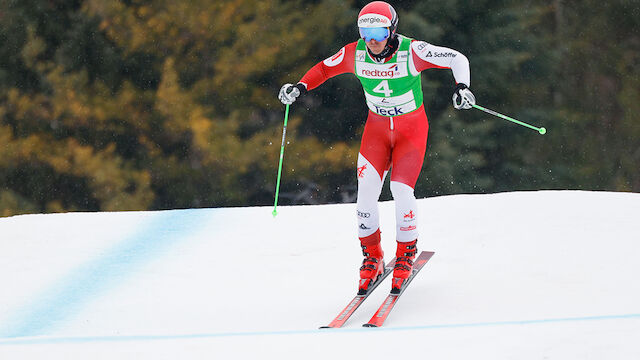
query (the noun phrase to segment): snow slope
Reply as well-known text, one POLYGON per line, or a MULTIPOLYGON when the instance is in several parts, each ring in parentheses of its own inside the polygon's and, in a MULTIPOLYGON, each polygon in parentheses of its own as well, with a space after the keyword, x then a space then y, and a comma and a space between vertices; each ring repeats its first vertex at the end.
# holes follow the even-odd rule
MULTIPOLYGON (((198 359, 351 358, 367 354, 386 356, 408 355, 436 359, 640 359, 640 344, 640 194, 572 191, 543 191, 478 195, 457 195, 419 200, 420 249, 437 252, 400 300, 382 329, 362 328, 391 288, 389 279, 367 300, 341 330, 317 330, 332 320, 355 293, 361 254, 356 237, 355 204, 281 207, 275 220, 267 207, 184 210, 153 212, 87 213, 19 216, 0 220, 0 359, 198 359)), ((381 203, 383 244, 389 258, 395 250, 393 202, 381 203)))

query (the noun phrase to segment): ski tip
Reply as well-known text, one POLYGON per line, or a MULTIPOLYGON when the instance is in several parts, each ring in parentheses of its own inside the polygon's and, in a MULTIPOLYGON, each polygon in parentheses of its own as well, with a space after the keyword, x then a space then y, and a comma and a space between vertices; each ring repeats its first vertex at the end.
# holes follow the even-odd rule
POLYGON ((378 326, 374 324, 368 323, 362 325, 363 327, 372 328, 377 328, 378 326))
POLYGON ((319 327, 319 329, 330 329, 333 327, 329 326, 323 326, 319 327))

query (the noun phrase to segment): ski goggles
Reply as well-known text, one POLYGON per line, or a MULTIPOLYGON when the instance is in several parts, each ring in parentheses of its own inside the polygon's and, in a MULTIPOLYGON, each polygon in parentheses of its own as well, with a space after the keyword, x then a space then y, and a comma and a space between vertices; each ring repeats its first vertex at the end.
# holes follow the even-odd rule
POLYGON ((385 27, 374 27, 372 28, 360 27, 359 30, 361 38, 365 40, 365 42, 369 42, 373 39, 379 42, 382 42, 390 36, 390 32, 389 28, 385 27))

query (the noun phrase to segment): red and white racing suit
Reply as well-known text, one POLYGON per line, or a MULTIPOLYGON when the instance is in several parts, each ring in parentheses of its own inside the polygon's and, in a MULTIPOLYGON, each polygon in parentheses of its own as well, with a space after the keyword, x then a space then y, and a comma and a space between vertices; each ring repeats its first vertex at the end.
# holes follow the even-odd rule
MULTIPOLYGON (((397 116, 383 116, 369 111, 362 138, 357 167, 358 187, 357 205, 358 235, 362 241, 368 238, 380 236, 378 201, 386 174, 392 168, 390 187, 396 204, 396 239, 401 242, 413 241, 418 237, 417 214, 417 205, 414 190, 424 159, 429 125, 423 105, 415 111, 397 116)), ((470 84, 469 62, 466 57, 457 51, 447 48, 435 46, 422 41, 413 40, 410 49, 410 64, 417 73, 430 68, 451 69, 457 83, 470 84)), ((299 80, 309 90, 316 88, 328 79, 341 74, 350 73, 355 74, 356 41, 347 45, 335 55, 315 65, 299 80)), ((391 59, 392 55, 383 61, 391 59)))

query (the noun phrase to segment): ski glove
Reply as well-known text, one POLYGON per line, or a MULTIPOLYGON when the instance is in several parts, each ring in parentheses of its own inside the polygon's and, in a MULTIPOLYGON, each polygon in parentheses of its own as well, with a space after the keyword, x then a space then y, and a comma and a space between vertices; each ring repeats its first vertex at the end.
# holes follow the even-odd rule
POLYGON ((454 108, 458 109, 470 109, 476 102, 475 97, 466 84, 460 82, 456 87, 452 99, 454 108))
POLYGON ((307 92, 305 85, 299 83, 295 85, 291 84, 286 84, 281 87, 278 97, 283 104, 288 105, 292 104, 300 95, 307 92))

